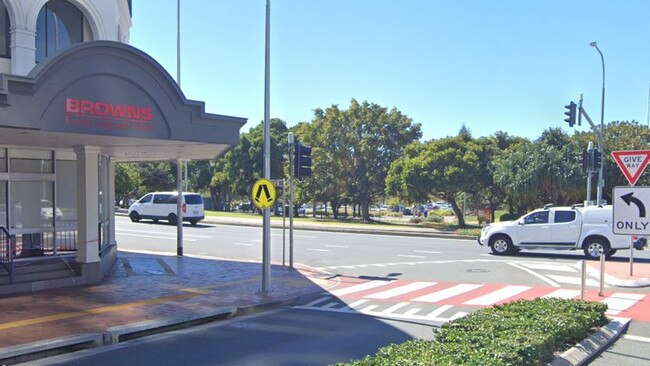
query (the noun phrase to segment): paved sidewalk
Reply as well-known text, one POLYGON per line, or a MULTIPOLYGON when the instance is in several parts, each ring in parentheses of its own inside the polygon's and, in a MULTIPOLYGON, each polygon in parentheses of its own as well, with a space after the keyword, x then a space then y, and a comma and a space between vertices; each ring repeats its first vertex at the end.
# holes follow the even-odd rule
POLYGON ((0 297, 0 364, 10 364, 16 361, 14 357, 38 351, 46 351, 57 348, 69 349, 115 343, 142 333, 161 331, 167 327, 182 324, 190 325, 211 320, 256 312, 274 306, 290 303, 300 297, 320 291, 333 285, 326 274, 304 267, 292 268, 272 265, 271 290, 268 295, 260 294, 262 267, 260 263, 241 262, 185 256, 181 257, 120 252, 114 271, 98 285, 51 290, 25 295, 0 297))

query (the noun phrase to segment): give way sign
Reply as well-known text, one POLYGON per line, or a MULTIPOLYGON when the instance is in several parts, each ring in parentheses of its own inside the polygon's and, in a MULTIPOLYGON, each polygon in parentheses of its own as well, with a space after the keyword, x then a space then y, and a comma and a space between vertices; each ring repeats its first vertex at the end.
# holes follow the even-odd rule
POLYGON ((638 150, 634 151, 614 151, 610 153, 623 173, 631 186, 634 186, 650 161, 650 150, 638 150))

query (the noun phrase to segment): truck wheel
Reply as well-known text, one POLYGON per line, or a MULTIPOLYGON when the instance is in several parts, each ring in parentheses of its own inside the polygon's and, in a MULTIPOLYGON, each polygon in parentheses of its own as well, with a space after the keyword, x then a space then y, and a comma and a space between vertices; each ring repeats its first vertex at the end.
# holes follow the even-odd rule
POLYGON ((490 239, 489 245, 493 253, 497 255, 505 255, 512 254, 515 250, 512 243, 511 239, 507 236, 503 235, 499 235, 490 239))
POLYGON ((191 225, 192 226, 196 226, 198 222, 197 220, 189 220, 189 221, 191 225))
POLYGON ((174 213, 168 215, 167 219, 170 225, 176 225, 177 223, 177 217, 174 213))
POLYGON ((583 247, 585 255, 588 259, 596 260, 600 258, 601 254, 605 253, 607 259, 613 254, 610 250, 609 245, 605 240, 597 238, 593 238, 586 242, 583 247))
POLYGON ((132 222, 138 222, 140 221, 140 217, 137 211, 133 211, 129 216, 132 222))

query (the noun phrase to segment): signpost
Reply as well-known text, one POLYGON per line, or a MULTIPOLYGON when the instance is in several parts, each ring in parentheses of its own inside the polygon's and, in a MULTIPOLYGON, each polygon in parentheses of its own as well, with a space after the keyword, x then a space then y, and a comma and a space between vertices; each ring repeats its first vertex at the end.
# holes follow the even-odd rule
POLYGON ((271 181, 265 178, 261 178, 256 181, 253 187, 252 192, 252 199, 255 206, 261 209, 268 209, 272 206, 276 199, 276 192, 275 187, 271 181))
MULTIPOLYGON (((650 223, 648 216, 647 208, 650 209, 650 187, 633 187, 640 177, 650 161, 650 150, 638 150, 634 151, 613 151, 612 156, 628 181, 631 187, 615 187, 612 194, 613 212, 613 234, 644 236, 650 235, 650 223)), ((630 276, 633 276, 633 256, 634 244, 631 238, 630 249, 630 276)))

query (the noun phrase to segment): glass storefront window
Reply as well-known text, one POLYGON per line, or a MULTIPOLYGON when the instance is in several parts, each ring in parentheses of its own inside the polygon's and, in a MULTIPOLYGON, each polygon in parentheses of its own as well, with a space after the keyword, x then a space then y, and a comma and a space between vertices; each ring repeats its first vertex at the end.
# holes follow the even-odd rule
POLYGON ((11 189, 12 205, 10 226, 17 229, 26 228, 52 228, 54 223, 53 186, 53 182, 49 181, 21 181, 11 184, 11 189))
POLYGON ((0 148, 0 172, 7 172, 7 149, 3 148, 0 148))
POLYGON ((50 151, 24 149, 10 149, 9 153, 11 172, 14 173, 53 173, 53 165, 52 152, 50 151))
POLYGON ((0 181, 0 226, 4 227, 5 229, 8 228, 7 215, 7 182, 5 181, 0 181))

